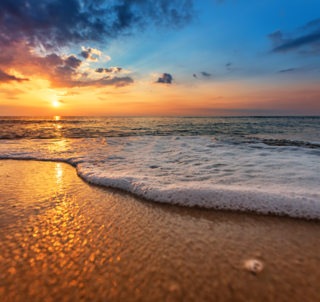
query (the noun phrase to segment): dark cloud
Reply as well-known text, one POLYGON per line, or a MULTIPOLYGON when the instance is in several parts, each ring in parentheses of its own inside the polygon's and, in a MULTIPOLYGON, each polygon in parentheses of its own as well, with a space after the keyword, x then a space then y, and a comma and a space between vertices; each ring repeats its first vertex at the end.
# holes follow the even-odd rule
POLYGON ((230 69, 230 67, 234 64, 230 62, 225 65, 228 70, 230 69))
POLYGON ((212 75, 206 72, 201 72, 201 74, 205 77, 209 77, 212 75))
POLYGON ((194 72, 193 77, 197 78, 197 76, 194 72))
POLYGON ((163 73, 162 77, 159 78, 158 81, 155 82, 158 83, 171 84, 173 79, 171 75, 167 73, 163 73))
POLYGON ((278 30, 271 34, 266 36, 271 40, 273 47, 273 52, 280 52, 284 53, 301 50, 298 53, 305 55, 320 55, 320 18, 315 20, 311 21, 304 26, 297 29, 297 34, 285 34, 278 30), (297 36, 293 38, 292 36, 297 36))
MULTIPOLYGON (((196 16, 193 6, 192 0, 117 0, 113 1, 105 0, 44 0, 40 2, 37 0, 0 0, 0 14, 1 42, 6 44, 17 42, 24 40, 32 46, 41 45, 47 50, 76 43, 87 42, 105 42, 123 35, 133 34, 150 26, 169 28, 180 28, 193 21, 196 16)), ((84 50, 83 56, 88 55, 88 50, 84 50)))
POLYGON ((76 69, 80 67, 82 65, 82 61, 79 59, 75 57, 77 56, 73 55, 71 55, 64 60, 64 64, 72 68, 76 69))
POLYGON ((45 60, 47 65, 53 66, 62 65, 64 64, 64 62, 63 58, 62 58, 56 54, 54 53, 51 54, 46 56, 44 60, 45 60))
POLYGON ((103 68, 98 68, 94 70, 96 73, 101 73, 105 72, 105 69, 103 68))
POLYGON ((284 73, 291 72, 297 70, 294 68, 290 68, 292 69, 281 70, 277 73, 284 73))
POLYGON ((13 81, 18 82, 29 81, 29 79, 21 78, 19 78, 13 75, 10 75, 6 73, 0 69, 0 84, 4 83, 8 83, 13 81))
POLYGON ((121 73, 123 69, 124 68, 118 67, 113 67, 109 68, 98 68, 94 70, 97 73, 121 73))

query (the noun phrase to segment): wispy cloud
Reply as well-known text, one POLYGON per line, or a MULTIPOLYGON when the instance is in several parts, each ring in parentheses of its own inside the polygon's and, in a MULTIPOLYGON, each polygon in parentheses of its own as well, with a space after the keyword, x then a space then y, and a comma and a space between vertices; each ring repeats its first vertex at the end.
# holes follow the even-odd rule
POLYGON ((278 73, 285 73, 292 72, 296 70, 295 68, 289 68, 291 69, 287 69, 278 71, 278 73))
POLYGON ((273 47, 273 52, 284 53, 295 51, 297 51, 301 54, 306 55, 320 55, 320 19, 316 19, 309 22, 302 27, 296 29, 296 33, 284 34, 280 29, 271 34, 266 36, 271 40, 273 47))

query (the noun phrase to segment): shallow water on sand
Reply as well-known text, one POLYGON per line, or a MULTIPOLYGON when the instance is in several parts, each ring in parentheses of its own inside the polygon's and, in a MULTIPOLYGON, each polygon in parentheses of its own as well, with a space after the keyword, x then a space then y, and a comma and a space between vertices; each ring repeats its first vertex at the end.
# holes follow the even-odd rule
POLYGON ((87 184, 77 177, 74 168, 64 163, 13 161, 0 161, 0 301, 7 301, 299 301, 318 301, 320 297, 318 288, 320 257, 319 222, 244 214, 219 212, 151 203, 123 193, 87 184), (247 271, 258 262, 249 260, 256 260, 263 265, 262 271, 256 274, 247 271))

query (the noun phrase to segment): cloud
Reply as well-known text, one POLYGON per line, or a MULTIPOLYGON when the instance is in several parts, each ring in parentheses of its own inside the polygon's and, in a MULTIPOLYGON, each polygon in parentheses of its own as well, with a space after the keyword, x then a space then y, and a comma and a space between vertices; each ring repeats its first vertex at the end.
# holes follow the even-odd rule
POLYGON ((301 27, 296 30, 297 34, 284 34, 280 29, 271 34, 266 36, 271 40, 273 48, 272 52, 284 53, 296 51, 300 50, 298 53, 305 55, 320 55, 320 19, 316 19, 307 23, 305 26, 301 27))
POLYGON ((130 92, 128 91, 116 91, 118 92, 112 91, 101 91, 96 94, 98 95, 115 95, 126 94, 130 92))
POLYGON ((197 78, 197 76, 194 72, 193 77, 197 78))
POLYGON ((163 75, 159 78, 158 79, 155 83, 158 83, 171 84, 173 79, 171 75, 167 73, 163 73, 163 75))
POLYGON ((22 44, 17 47, 9 47, 10 52, 15 58, 15 64, 3 62, 0 66, 2 74, 0 72, 0 82, 9 81, 15 81, 20 82, 28 79, 18 78, 7 73, 12 70, 17 70, 26 77, 34 76, 50 82, 50 87, 55 88, 67 88, 80 87, 97 86, 101 87, 104 83, 107 86, 121 87, 135 83, 130 77, 118 77, 114 79, 110 77, 106 80, 104 76, 100 79, 91 79, 87 70, 82 70, 83 62, 73 54, 68 56, 62 55, 60 56, 54 53, 42 57, 35 52, 30 52, 28 45, 22 44))
POLYGON ((31 46, 42 45, 46 50, 83 42, 93 42, 104 43, 122 36, 126 36, 145 29, 151 26, 169 28, 180 28, 190 23, 196 18, 196 14, 193 8, 192 0, 117 0, 113 1, 105 0, 61 0, 41 1, 41 5, 39 5, 39 0, 1 0, 0 5, 0 19, 1 37, 2 43, 13 43, 24 40, 31 46))
POLYGON ((63 100, 58 100, 59 103, 67 103, 63 100))
POLYGON ((0 69, 0 84, 4 83, 8 83, 13 81, 18 82, 29 81, 29 79, 23 78, 19 78, 13 75, 10 75, 6 73, 0 69))
MULTIPOLYGON (((52 88, 65 88, 101 85, 120 87, 134 83, 132 79, 128 77, 102 78, 98 80, 90 80, 90 73, 80 70, 84 63, 81 58, 91 62, 105 61, 111 59, 96 48, 105 45, 118 38, 141 33, 149 28, 179 29, 193 22, 198 17, 193 7, 193 0, 69 0, 47 0, 43 1, 35 0, 0 0, 0 83, 14 82, 19 83, 26 81, 30 78, 40 78, 49 81, 52 88), (59 55, 63 49, 79 47, 85 43, 86 47, 82 46, 80 55, 59 55), (18 74, 23 76, 19 77, 12 74, 18 74)), ((128 72, 116 66, 112 73, 128 72)))
POLYGON ((133 79, 129 77, 111 77, 107 76, 98 80, 82 81, 73 81, 60 83, 65 87, 76 87, 87 87, 92 86, 101 87, 112 86, 115 88, 125 87, 134 83, 133 79))
POLYGON ((77 56, 73 55, 68 56, 64 61, 64 64, 70 67, 75 69, 79 68, 82 64, 82 61, 79 59, 75 57, 77 56))
POLYGON ((124 68, 118 67, 112 67, 108 68, 98 68, 94 70, 97 73, 121 73, 123 69, 124 68))
POLYGON ((76 92, 59 92, 58 95, 62 97, 71 97, 76 95, 80 95, 82 93, 76 92))
POLYGON ((25 92, 19 89, 0 89, 0 94, 5 94, 5 97, 8 99, 20 99, 15 96, 17 96, 25 93, 25 92))
POLYGON ((277 73, 284 73, 291 72, 297 70, 294 68, 290 68, 292 69, 281 70, 277 73))
POLYGON ((206 72, 201 72, 201 74, 205 77, 209 77, 212 75, 206 72))
POLYGON ((104 54, 100 51, 99 50, 88 47, 87 49, 82 46, 82 50, 80 54, 78 55, 86 59, 87 61, 92 62, 97 62, 99 61, 98 58, 97 58, 92 55, 98 56, 99 58, 103 58, 104 61, 108 61, 112 59, 108 56, 102 55, 104 54))

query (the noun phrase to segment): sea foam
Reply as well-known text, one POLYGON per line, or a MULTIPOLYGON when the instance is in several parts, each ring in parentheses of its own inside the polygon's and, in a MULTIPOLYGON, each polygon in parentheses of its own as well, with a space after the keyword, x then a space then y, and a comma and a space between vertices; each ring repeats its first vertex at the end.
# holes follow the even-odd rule
POLYGON ((3 140, 0 145, 0 158, 64 161, 76 167, 78 175, 90 183, 121 189, 134 194, 157 202, 175 204, 183 206, 198 206, 210 209, 217 209, 241 211, 252 211, 264 214, 272 214, 311 219, 320 219, 320 150, 309 149, 289 146, 269 146, 263 143, 249 144, 230 141, 218 141, 208 136, 180 137, 175 136, 159 137, 144 136, 140 137, 54 140, 3 140))

